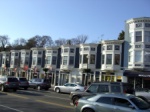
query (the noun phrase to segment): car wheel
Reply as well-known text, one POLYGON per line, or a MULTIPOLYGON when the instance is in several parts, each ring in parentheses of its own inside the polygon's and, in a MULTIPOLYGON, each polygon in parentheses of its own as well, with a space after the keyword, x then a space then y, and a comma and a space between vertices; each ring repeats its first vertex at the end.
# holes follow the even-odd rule
POLYGON ((37 90, 41 90, 41 86, 38 85, 37 88, 37 90))
POLYGON ((60 93, 60 88, 56 88, 55 91, 55 92, 60 93))
POLYGON ((73 98, 73 102, 74 106, 79 99, 79 97, 78 96, 74 96, 73 98))
POLYGON ((80 91, 80 89, 76 89, 75 91, 80 91))
POLYGON ((24 90, 27 90, 29 88, 25 87, 24 90))
POLYGON ((87 108, 82 111, 83 112, 93 112, 95 111, 89 108, 87 108))
POLYGON ((1 89, 1 91, 4 92, 5 90, 4 86, 2 84, 1 89))
POLYGON ((18 89, 13 89, 14 92, 18 91, 16 90, 18 89))

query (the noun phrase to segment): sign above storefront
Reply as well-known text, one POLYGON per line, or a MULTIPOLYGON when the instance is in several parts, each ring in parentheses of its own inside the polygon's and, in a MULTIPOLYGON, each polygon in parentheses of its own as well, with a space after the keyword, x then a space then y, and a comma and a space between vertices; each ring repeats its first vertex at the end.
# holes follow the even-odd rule
POLYGON ((150 75, 139 74, 138 76, 141 77, 150 77, 150 75))

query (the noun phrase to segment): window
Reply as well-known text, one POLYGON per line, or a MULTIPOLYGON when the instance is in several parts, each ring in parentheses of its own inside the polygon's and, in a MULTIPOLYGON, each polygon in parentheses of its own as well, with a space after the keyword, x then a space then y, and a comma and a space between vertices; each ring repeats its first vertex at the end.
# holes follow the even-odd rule
POLYGON ((105 92, 109 92, 109 88, 108 85, 99 85, 99 89, 98 92, 100 93, 105 92))
POLYGON ((29 63, 29 57, 26 57, 25 60, 25 65, 28 65, 29 63))
POLYGON ((38 61, 37 64, 40 65, 41 65, 42 59, 41 61, 41 57, 38 57, 38 61))
POLYGON ((138 23, 134 25, 136 25, 136 28, 141 27, 142 27, 142 23, 138 23))
POLYGON ((135 48, 141 48, 141 45, 135 45, 135 48))
POLYGON ((69 65, 73 65, 74 63, 74 56, 70 56, 69 61, 69 65))
POLYGON ((112 54, 106 54, 106 64, 112 64, 112 54))
POLYGON ((48 50, 47 53, 52 53, 52 51, 50 50, 48 50))
POLYGON ((100 85, 98 85, 94 84, 96 85, 91 85, 88 89, 88 91, 93 93, 97 93, 98 89, 98 86, 100 85))
POLYGON ((37 54, 37 51, 34 51, 33 54, 37 54))
POLYGON ((144 34, 145 42, 150 42, 150 31, 145 31, 144 34))
POLYGON ((102 55, 102 64, 104 64, 105 60, 105 55, 102 55))
POLYGON ((25 53, 26 52, 22 52, 21 55, 24 55, 25 53))
POLYGON ((121 93, 121 87, 116 85, 117 86, 113 85, 111 87, 111 92, 117 93, 115 92, 121 93))
POLYGON ((145 51, 144 62, 150 62, 150 52, 149 51, 145 51))
POLYGON ((63 65, 67 65, 68 56, 64 56, 63 59, 63 65))
POLYGON ((118 106, 124 107, 128 107, 129 109, 129 105, 132 105, 128 100, 120 98, 114 98, 114 104, 118 106))
POLYGON ((88 63, 88 59, 87 56, 89 55, 85 54, 83 56, 83 64, 84 64, 88 63))
POLYGON ((56 56, 52 56, 52 64, 55 65, 56 65, 56 61, 57 57, 56 56))
POLYGON ((95 47, 93 47, 92 46, 91 51, 95 51, 95 47))
POLYGON ((115 45, 115 50, 120 50, 120 45, 115 45))
POLYGON ((19 61, 18 58, 16 58, 14 63, 17 67, 19 65, 19 61))
POLYGON ((150 48, 150 45, 145 45, 145 48, 150 48))
POLYGON ((51 64, 51 56, 47 56, 46 64, 51 64))
POLYGON ((26 52, 26 55, 29 55, 29 52, 26 52))
POLYGON ((80 55, 80 60, 79 58, 81 64, 82 60, 82 55, 80 55))
POLYGON ((120 65, 120 54, 115 54, 115 65, 120 65))
POLYGON ((36 57, 33 57, 33 59, 32 64, 35 65, 36 63, 36 57))
POLYGON ((131 62, 132 56, 132 52, 129 52, 128 57, 128 62, 131 62))
POLYGON ((93 54, 91 54, 90 59, 90 64, 95 64, 95 55, 93 54))
POLYGON ((54 54, 58 52, 56 51, 55 49, 53 52, 54 54))
POLYGON ((107 45, 107 50, 112 50, 112 45, 107 45))
POLYGON ((14 56, 14 53, 12 53, 11 56, 14 56))
POLYGON ((15 53, 15 56, 18 56, 18 53, 15 53))
POLYGON ((141 31, 137 31, 136 33, 135 31, 135 42, 141 42, 142 40, 142 32, 141 31))
POLYGON ((145 23, 145 27, 150 27, 150 23, 145 23))
POLYGON ((102 46, 102 50, 105 50, 105 46, 102 46))
POLYGON ((84 51, 89 51, 89 47, 84 47, 84 51))
POLYGON ((135 62, 141 62, 142 57, 141 53, 143 52, 140 51, 135 51, 135 62))
POLYGON ((70 49, 70 53, 74 53, 74 49, 70 49))
POLYGON ((67 53, 68 52, 68 48, 66 48, 65 50, 64 48, 64 53, 67 53))
POLYGON ((97 101, 97 102, 107 104, 112 104, 112 98, 110 97, 100 97, 97 101))
POLYGON ((40 51, 38 51, 38 55, 41 55, 43 53, 40 51))

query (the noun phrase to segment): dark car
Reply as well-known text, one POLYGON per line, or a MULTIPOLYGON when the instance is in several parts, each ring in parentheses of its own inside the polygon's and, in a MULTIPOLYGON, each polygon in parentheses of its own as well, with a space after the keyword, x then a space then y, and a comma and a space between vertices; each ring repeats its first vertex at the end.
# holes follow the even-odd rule
POLYGON ((32 88, 40 90, 43 89, 48 90, 51 86, 50 85, 50 81, 51 80, 47 79, 33 78, 35 79, 31 79, 29 82, 29 87, 32 88))
POLYGON ((23 89, 27 90, 29 86, 29 84, 28 80, 24 77, 20 77, 16 78, 19 80, 19 88, 25 88, 23 89))
POLYGON ((98 93, 123 93, 134 94, 134 90, 132 85, 127 83, 119 82, 99 82, 97 83, 93 83, 83 92, 78 91, 72 92, 70 94, 71 103, 75 104, 76 101, 80 98, 84 96, 96 95, 98 93))
POLYGON ((19 88, 19 82, 17 78, 12 76, 1 76, 0 79, 0 85, 1 83, 0 90, 3 92, 8 90, 11 89, 14 91, 17 91, 19 88))

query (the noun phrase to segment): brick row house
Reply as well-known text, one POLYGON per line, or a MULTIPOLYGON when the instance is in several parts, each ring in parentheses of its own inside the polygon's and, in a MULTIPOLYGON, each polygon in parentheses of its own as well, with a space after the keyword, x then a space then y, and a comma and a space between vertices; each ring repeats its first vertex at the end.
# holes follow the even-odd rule
POLYGON ((150 18, 134 18, 126 21, 125 26, 125 40, 103 40, 98 43, 90 43, 75 45, 71 45, 69 42, 65 45, 52 47, 40 48, 32 48, 28 50, 22 49, 24 50, 12 50, 9 52, 0 52, 0 75, 5 75, 3 74, 11 75, 19 77, 26 77, 28 80, 37 77, 42 78, 46 77, 50 78, 52 85, 62 85, 68 82, 76 83, 80 83, 85 85, 89 82, 107 81, 112 82, 126 82, 133 83, 135 87, 139 86, 141 87, 145 87, 150 77, 150 46, 150 18), (136 84, 140 83, 140 85, 136 84))

